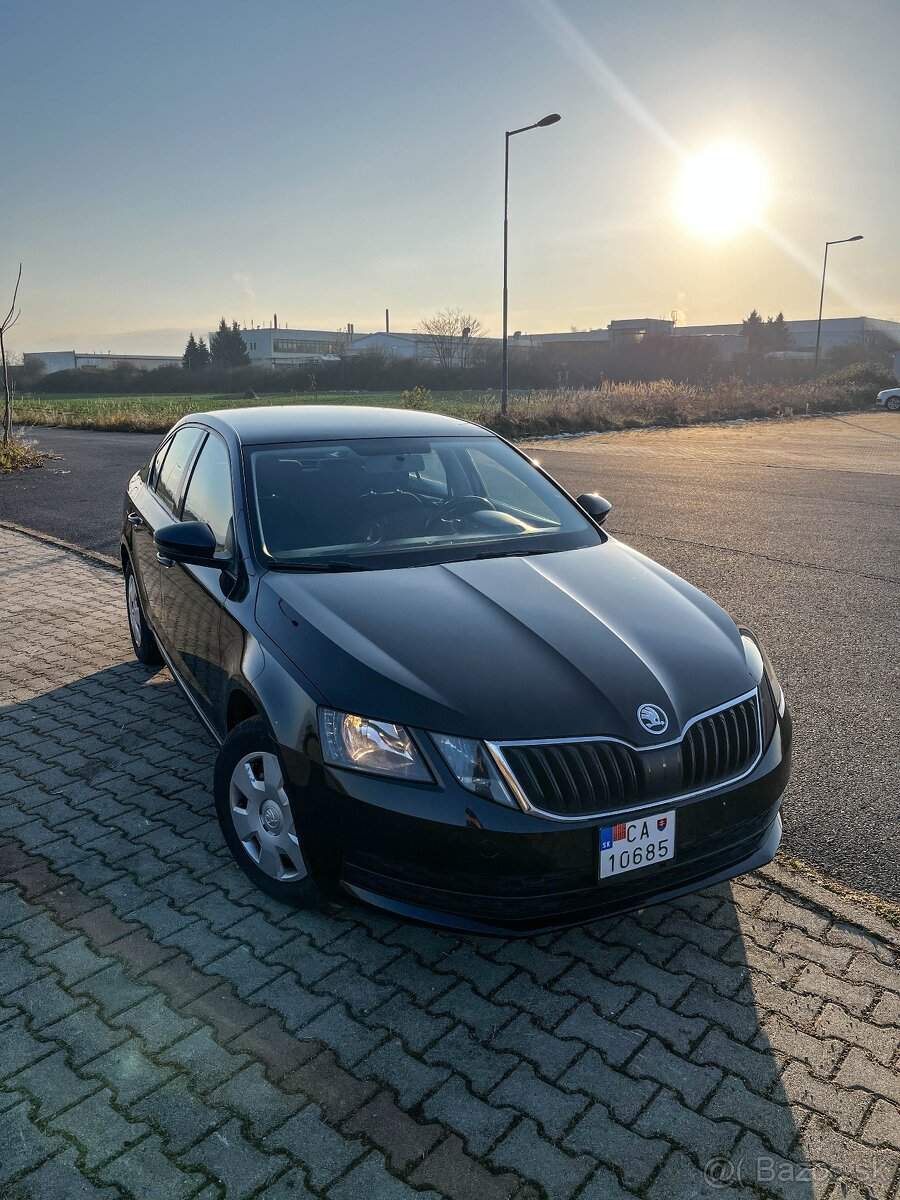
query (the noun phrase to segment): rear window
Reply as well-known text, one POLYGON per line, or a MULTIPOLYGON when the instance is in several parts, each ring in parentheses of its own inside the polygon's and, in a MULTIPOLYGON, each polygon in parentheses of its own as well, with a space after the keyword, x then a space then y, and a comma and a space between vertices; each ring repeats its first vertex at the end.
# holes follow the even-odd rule
POLYGON ((159 472, 156 489, 157 497, 174 512, 185 470, 202 435, 202 430, 196 427, 186 427, 179 430, 172 439, 159 472))
POLYGON ((155 489, 157 484, 160 470, 171 442, 171 438, 167 438, 159 448, 154 456, 151 460, 148 473, 148 484, 150 488, 155 489))

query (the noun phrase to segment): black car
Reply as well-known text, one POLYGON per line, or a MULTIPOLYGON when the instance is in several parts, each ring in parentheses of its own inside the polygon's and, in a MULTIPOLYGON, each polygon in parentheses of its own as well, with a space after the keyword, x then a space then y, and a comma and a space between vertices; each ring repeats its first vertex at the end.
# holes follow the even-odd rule
POLYGON ((271 407, 196 414, 180 421, 126 490, 122 552, 128 614, 136 654, 143 663, 166 662, 219 744, 213 791, 223 834, 240 867, 266 892, 300 906, 340 889, 393 912, 457 928, 510 934, 558 927, 653 903, 751 870, 773 859, 781 837, 780 806, 789 771, 791 724, 782 690, 759 642, 703 593, 603 531, 610 505, 597 494, 573 499, 522 452, 478 425, 421 412, 342 407, 271 407))

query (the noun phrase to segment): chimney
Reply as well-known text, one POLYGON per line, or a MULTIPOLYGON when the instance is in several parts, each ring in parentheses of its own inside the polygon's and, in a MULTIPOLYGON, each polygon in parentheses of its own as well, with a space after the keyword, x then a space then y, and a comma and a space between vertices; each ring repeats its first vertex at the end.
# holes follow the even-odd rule
POLYGON ((277 330, 278 328, 278 323, 277 314, 274 314, 274 329, 277 330))
POLYGON ((388 335, 390 332, 390 325, 389 310, 387 307, 385 310, 385 331, 388 335))

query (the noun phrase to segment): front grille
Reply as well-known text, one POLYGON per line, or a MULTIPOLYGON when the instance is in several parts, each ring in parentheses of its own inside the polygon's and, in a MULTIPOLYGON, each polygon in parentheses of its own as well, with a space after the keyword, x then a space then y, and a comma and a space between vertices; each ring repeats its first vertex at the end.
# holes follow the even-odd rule
POLYGON ((647 781, 638 752, 619 743, 592 741, 509 747, 504 749, 505 758, 524 793, 536 807, 561 816, 579 816, 638 804, 647 798, 647 781))
POLYGON ((509 770, 532 807, 555 816, 571 818, 621 811, 645 803, 664 801, 684 793, 699 791, 745 774, 759 753, 759 720, 757 699, 755 695, 692 723, 680 742, 673 745, 636 748, 618 742, 590 739, 566 742, 504 745, 499 746, 509 770))
POLYGON ((756 699, 751 698, 698 721, 689 728, 681 744, 683 790, 690 791, 709 786, 743 772, 756 755, 759 742, 759 727, 756 699))

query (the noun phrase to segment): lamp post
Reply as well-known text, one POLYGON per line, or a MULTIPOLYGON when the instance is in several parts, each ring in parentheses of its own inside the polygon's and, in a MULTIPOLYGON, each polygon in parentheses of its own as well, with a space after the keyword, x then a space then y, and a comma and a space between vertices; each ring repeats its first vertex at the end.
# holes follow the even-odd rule
POLYGON ((508 409, 508 235, 509 163, 509 143, 512 136, 537 128, 546 127, 559 122, 561 118, 559 114, 554 113, 546 116, 538 122, 505 133, 504 199, 503 246, 503 288, 502 311, 502 367, 501 414, 506 414, 508 409))
POLYGON ((828 249, 832 245, 858 241, 863 240, 863 235, 855 235, 848 238, 829 241, 825 243, 822 279, 817 327, 814 364, 814 395, 817 389, 820 348, 821 329, 823 310, 826 274, 828 257, 828 249))

